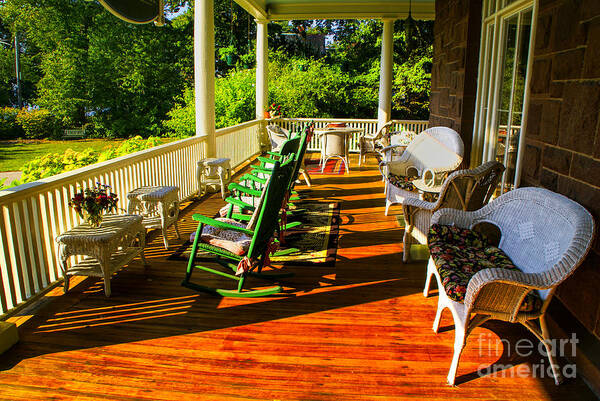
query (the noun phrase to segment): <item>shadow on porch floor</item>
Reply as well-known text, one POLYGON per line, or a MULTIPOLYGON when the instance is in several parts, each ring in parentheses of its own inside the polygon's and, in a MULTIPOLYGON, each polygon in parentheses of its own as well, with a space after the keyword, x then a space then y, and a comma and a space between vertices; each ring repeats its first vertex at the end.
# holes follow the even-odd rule
MULTIPOLYGON (((384 216, 383 188, 374 159, 360 169, 353 158, 349 175, 313 176, 313 188, 307 192, 313 200, 341 202, 341 221, 336 266, 286 266, 295 276, 283 282, 284 292, 275 296, 253 299, 221 299, 180 287, 186 262, 166 260, 183 240, 174 241, 168 252, 162 248, 162 237, 155 235, 146 252, 151 266, 145 270, 138 259, 112 277, 113 297, 104 298, 101 280, 83 279, 64 296, 59 288, 48 294, 33 317, 19 316, 21 342, 0 360, 0 398, 19 399, 77 398, 82 399, 308 399, 323 400, 391 398, 554 399, 590 399, 594 398, 580 378, 557 387, 547 374, 542 379, 519 373, 525 367, 549 362, 536 353, 528 358, 519 358, 500 342, 501 337, 512 344, 523 337, 534 340, 517 326, 493 322, 475 331, 470 337, 459 367, 458 387, 447 387, 445 380, 454 346, 451 316, 444 316, 442 332, 436 335, 431 331, 437 297, 422 298, 426 262, 402 264, 402 230, 396 220, 397 207, 390 216, 384 216), (479 378, 477 371, 494 363, 518 366, 479 378)), ((190 215, 199 212, 211 216, 223 204, 217 194, 188 205, 179 219, 183 239, 196 229, 190 215)), ((209 285, 224 284, 219 278, 207 277, 209 285)))

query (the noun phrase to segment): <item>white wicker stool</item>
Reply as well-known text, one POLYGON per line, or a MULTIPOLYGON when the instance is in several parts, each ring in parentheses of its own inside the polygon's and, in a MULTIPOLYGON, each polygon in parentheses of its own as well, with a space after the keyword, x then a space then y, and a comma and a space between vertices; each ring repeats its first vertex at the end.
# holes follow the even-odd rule
POLYGON ((226 187, 230 180, 231 177, 230 158, 206 158, 199 161, 197 165, 197 178, 199 191, 197 195, 201 196, 207 193, 209 186, 220 186, 222 197, 224 200, 225 196, 226 187))
POLYGON ((165 250, 169 245, 167 235, 167 228, 174 224, 177 238, 180 238, 177 225, 177 221, 179 213, 179 203, 178 194, 179 188, 176 186, 145 186, 133 190, 127 195, 128 201, 128 214, 137 214, 142 215, 144 228, 161 228, 164 240, 165 250))

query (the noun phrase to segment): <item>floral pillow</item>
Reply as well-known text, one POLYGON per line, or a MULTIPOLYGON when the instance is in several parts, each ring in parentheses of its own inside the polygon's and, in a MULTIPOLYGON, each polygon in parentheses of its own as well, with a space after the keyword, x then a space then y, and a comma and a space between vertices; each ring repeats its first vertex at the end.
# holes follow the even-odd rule
MULTIPOLYGON (((488 268, 502 268, 512 270, 519 270, 512 261, 501 249, 491 245, 484 234, 468 229, 453 226, 434 224, 430 227, 428 238, 428 244, 431 256, 436 266, 446 293, 451 300, 463 303, 466 294, 468 283, 473 276, 479 271, 488 268)), ((520 308, 520 312, 531 312, 540 308, 542 303, 537 292, 533 291, 527 295, 520 308)))
POLYGON ((412 180, 416 177, 400 176, 396 175, 392 173, 389 173, 388 177, 388 181, 393 185, 399 188, 409 191, 413 191, 415 188, 413 184, 412 185, 412 180))

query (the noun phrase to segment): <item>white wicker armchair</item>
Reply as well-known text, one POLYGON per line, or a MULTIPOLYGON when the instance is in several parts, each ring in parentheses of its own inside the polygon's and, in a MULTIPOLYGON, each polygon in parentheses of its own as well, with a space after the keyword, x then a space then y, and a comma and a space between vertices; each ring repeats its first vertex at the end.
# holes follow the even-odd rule
POLYGON ((407 197, 417 197, 413 192, 395 186, 390 180, 389 174, 406 177, 411 176, 421 177, 427 170, 433 174, 436 181, 441 181, 445 175, 458 168, 463 159, 464 151, 464 143, 457 132, 447 127, 432 127, 417 135, 402 154, 398 160, 382 161, 379 167, 385 182, 386 203, 385 214, 388 215, 389 207, 393 204, 402 203, 407 197))
POLYGON ((380 127, 376 134, 372 135, 366 134, 362 134, 359 138, 359 166, 361 166, 363 161, 366 157, 367 154, 377 154, 377 146, 378 144, 382 147, 389 145, 386 141, 386 138, 390 129, 394 122, 390 121, 380 127))
POLYGON ((277 125, 271 124, 266 127, 270 142, 271 146, 271 151, 278 151, 281 146, 282 146, 284 142, 290 139, 290 135, 289 131, 277 125))
POLYGON ((470 332, 489 319, 495 319, 524 324, 545 346, 557 385, 563 380, 551 344, 547 341, 550 337, 545 319, 545 312, 557 286, 573 273, 583 260, 591 247, 594 234, 594 222, 590 213, 579 204, 561 195, 542 188, 519 188, 504 194, 479 210, 470 212, 452 209, 441 209, 432 216, 432 224, 453 225, 458 228, 476 228, 479 223, 491 223, 500 230, 501 235, 498 247, 510 258, 518 270, 511 270, 503 268, 484 268, 473 275, 468 282, 463 303, 451 300, 441 282, 440 274, 432 257, 429 261, 427 279, 424 295, 428 295, 431 276, 435 276, 440 289, 438 307, 433 329, 437 332, 442 312, 447 307, 454 317, 455 329, 454 354, 448 376, 448 383, 454 384, 461 353, 470 332), (541 299, 537 309, 524 311, 522 307, 529 292, 536 292, 541 299))
POLYGON ((434 203, 411 197, 405 198, 402 205, 405 222, 405 230, 403 240, 403 262, 408 262, 410 258, 410 247, 413 238, 421 244, 427 244, 427 236, 432 214, 442 208, 450 208, 469 211, 476 210, 488 203, 495 190, 505 168, 500 162, 492 161, 471 170, 459 170, 452 173, 443 183, 438 200, 434 203))

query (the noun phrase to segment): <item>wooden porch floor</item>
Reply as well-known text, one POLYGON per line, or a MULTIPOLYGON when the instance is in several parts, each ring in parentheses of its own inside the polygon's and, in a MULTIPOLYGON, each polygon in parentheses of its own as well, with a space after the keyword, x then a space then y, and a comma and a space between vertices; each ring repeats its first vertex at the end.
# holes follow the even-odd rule
MULTIPOLYGON (((431 331, 437 297, 422 297, 426 262, 402 264, 402 231, 396 220, 397 206, 389 217, 384 216, 383 188, 374 159, 360 170, 353 158, 351 174, 344 176, 314 176, 310 199, 341 202, 341 222, 336 266, 332 267, 308 266, 284 267, 296 275, 284 281, 285 293, 272 297, 246 300, 217 298, 181 287, 186 262, 165 259, 182 241, 174 240, 169 251, 163 249, 160 235, 149 243, 146 254, 151 266, 145 271, 138 258, 112 278, 112 297, 105 298, 100 279, 83 279, 64 296, 59 288, 46 295, 32 317, 24 313, 12 319, 20 324, 21 342, 0 359, 0 399, 118 399, 182 400, 199 399, 335 400, 352 399, 490 399, 533 400, 550 399, 589 400, 595 398, 579 377, 556 387, 546 372, 542 379, 522 371, 536 363, 548 366, 548 361, 536 353, 525 359, 503 350, 500 338, 508 339, 512 349, 518 338, 532 338, 518 326, 493 321, 470 335, 459 369, 456 388, 444 384, 452 355, 454 334, 450 314, 444 316, 441 333, 431 331), (497 374, 479 377, 477 370, 493 363, 518 365, 497 374)), ((195 228, 190 215, 197 212, 212 216, 222 202, 216 194, 202 202, 189 205, 179 220, 184 239, 195 228)))

